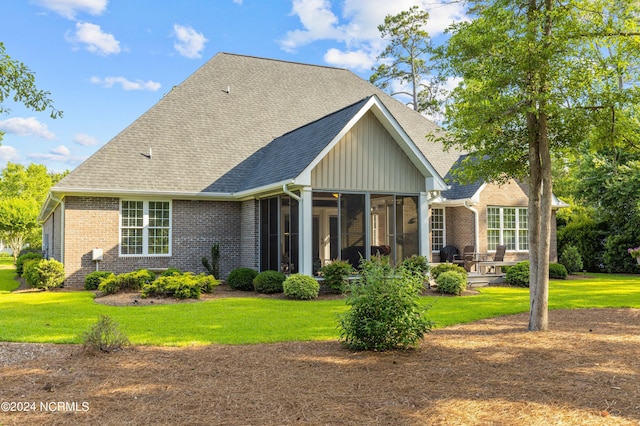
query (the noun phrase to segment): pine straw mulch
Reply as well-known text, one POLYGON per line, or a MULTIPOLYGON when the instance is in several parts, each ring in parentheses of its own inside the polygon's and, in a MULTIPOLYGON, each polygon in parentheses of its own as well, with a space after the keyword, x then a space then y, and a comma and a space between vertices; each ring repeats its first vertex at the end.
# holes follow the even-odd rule
POLYGON ((301 342, 243 346, 135 347, 112 353, 88 354, 76 345, 0 343, 0 401, 36 401, 35 412, 0 413, 0 425, 69 424, 134 425, 142 424, 263 425, 299 424, 304 425, 553 425, 631 425, 640 423, 640 310, 624 309, 550 311, 551 331, 543 333, 526 332, 528 315, 522 314, 440 329, 427 336, 418 350, 377 353, 355 353, 342 348, 338 342, 301 342), (39 402, 55 402, 49 412, 40 408, 39 402), (72 404, 59 410, 56 402, 77 403, 75 411, 72 404))

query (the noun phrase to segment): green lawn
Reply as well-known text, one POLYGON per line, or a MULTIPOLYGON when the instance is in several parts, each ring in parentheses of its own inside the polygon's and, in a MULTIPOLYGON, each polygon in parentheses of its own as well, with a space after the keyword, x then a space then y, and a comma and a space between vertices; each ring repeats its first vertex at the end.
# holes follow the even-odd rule
POLYGON ((0 257, 0 293, 5 292, 9 292, 15 290, 19 286, 19 282, 14 280, 15 272, 15 267, 12 257, 0 257))
MULTIPOLYGON (((107 314, 116 320, 134 345, 183 345, 218 343, 225 344, 250 344, 285 341, 329 340, 338 338, 336 315, 348 309, 343 300, 301 301, 255 298, 237 298, 217 299, 200 303, 114 307, 95 303, 91 292, 53 292, 0 294, 0 341, 68 343, 79 343, 83 332, 96 321, 99 314, 107 314)), ((601 274, 593 278, 550 282, 550 309, 623 307, 640 308, 640 275, 607 275, 601 274)), ((480 289, 480 294, 468 297, 424 297, 424 303, 431 306, 427 315, 439 327, 527 311, 529 302, 528 289, 489 287, 480 289)))

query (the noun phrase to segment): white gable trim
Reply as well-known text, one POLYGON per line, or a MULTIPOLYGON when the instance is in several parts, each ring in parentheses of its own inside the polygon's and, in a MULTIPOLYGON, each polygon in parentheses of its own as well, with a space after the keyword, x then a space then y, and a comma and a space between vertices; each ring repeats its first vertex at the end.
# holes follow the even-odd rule
POLYGON ((384 105, 377 96, 373 95, 358 112, 347 124, 304 170, 296 177, 295 182, 302 185, 311 185, 311 172, 329 153, 342 139, 363 117, 368 111, 372 112, 415 166, 422 174, 425 178, 425 182, 427 190, 446 190, 447 186, 443 179, 429 162, 426 158, 384 105))

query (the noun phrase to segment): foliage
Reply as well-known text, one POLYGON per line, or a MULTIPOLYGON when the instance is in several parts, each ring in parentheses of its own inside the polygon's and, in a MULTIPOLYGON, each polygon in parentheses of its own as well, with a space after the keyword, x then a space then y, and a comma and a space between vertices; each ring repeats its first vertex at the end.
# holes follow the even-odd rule
POLYGON ((628 251, 628 247, 630 247, 638 241, 638 238, 628 235, 609 235, 605 241, 605 246, 603 256, 603 261, 606 272, 615 272, 636 273, 639 267, 636 260, 629 255, 628 251))
POLYGON ((549 268, 549 278, 558 279, 566 279, 568 272, 565 266, 561 264, 557 263, 550 263, 549 268))
POLYGON ((253 282, 254 289, 259 293, 270 294, 283 292, 283 283, 286 279, 286 275, 278 271, 267 270, 259 273, 254 279, 253 282))
POLYGON ((36 268, 40 261, 44 259, 39 258, 37 259, 29 259, 25 261, 23 265, 23 269, 22 278, 24 279, 26 284, 32 287, 35 287, 35 284, 38 282, 39 276, 38 272, 36 268))
POLYGON ((13 101, 21 103, 26 107, 35 111, 42 111, 49 109, 51 118, 62 117, 62 112, 55 109, 52 101, 49 97, 49 92, 38 89, 35 83, 35 75, 26 65, 21 62, 11 58, 6 52, 4 43, 0 42, 0 84, 0 115, 10 111, 3 104, 6 99, 11 97, 13 101))
POLYGON ((178 275, 182 275, 183 273, 184 272, 179 269, 174 267, 171 267, 161 273, 160 275, 161 277, 168 276, 178 275))
POLYGON ((348 261, 340 260, 336 260, 328 264, 327 264, 320 268, 320 272, 324 279, 323 284, 330 288, 332 292, 340 294, 346 290, 349 276, 353 273, 353 267, 348 261))
POLYGON ((141 296, 144 298, 151 296, 169 296, 181 299, 192 298, 196 299, 200 297, 201 293, 210 293, 220 282, 211 275, 202 274, 196 275, 192 273, 188 272, 183 274, 176 274, 161 276, 155 280, 142 286, 141 296))
POLYGON ((475 0, 470 2, 470 19, 453 25, 450 30, 451 36, 439 55, 446 76, 461 78, 462 82, 452 93, 444 122, 447 132, 441 138, 446 147, 455 146, 470 153, 457 176, 458 180, 470 182, 480 179, 501 183, 513 178, 528 178, 529 209, 528 218, 532 284, 531 293, 532 299, 529 328, 533 330, 546 330, 548 326, 548 278, 545 273, 548 266, 552 200, 552 154, 578 148, 586 139, 594 146, 629 145, 640 132, 634 109, 640 98, 636 85, 640 51, 637 47, 639 2, 608 0, 570 0, 562 5, 554 1, 506 2, 502 0, 475 0))
POLYGON ((84 289, 90 291, 98 289, 100 283, 106 278, 114 274, 108 271, 95 271, 86 275, 84 282, 84 289))
POLYGON ((426 275, 430 271, 430 266, 426 257, 418 255, 411 255, 413 256, 403 259, 399 266, 403 267, 403 268, 415 271, 418 274, 426 275))
POLYGON ((583 264, 582 259, 578 250, 575 246, 566 246, 562 252, 559 262, 565 267, 568 273, 572 273, 578 272, 583 270, 583 264))
POLYGON ((19 277, 23 275, 23 267, 25 262, 29 260, 36 259, 41 259, 44 257, 39 253, 30 252, 22 254, 17 258, 16 262, 16 273, 19 277))
POLYGON ((530 287, 529 265, 529 261, 522 261, 513 266, 510 266, 506 271, 506 275, 505 279, 508 284, 519 287, 530 287))
POLYGON ((43 259, 38 262, 35 268, 37 272, 37 280, 31 284, 37 288, 47 290, 60 287, 63 285, 65 278, 65 273, 63 264, 54 259, 45 260, 43 259))
POLYGON ((460 295, 466 290, 466 285, 467 285, 465 276, 456 271, 447 271, 438 275, 437 279, 435 281, 437 285, 437 288, 440 293, 460 295))
POLYGON ((389 90, 392 96, 402 96, 409 97, 413 109, 419 112, 432 114, 439 113, 441 99, 444 95, 443 81, 432 72, 434 67, 428 60, 431 50, 431 40, 425 28, 430 14, 417 6, 413 6, 407 11, 403 11, 396 15, 387 15, 383 24, 378 26, 379 31, 388 44, 377 59, 380 64, 372 69, 374 73, 370 76, 370 82, 374 84, 383 90, 389 90))
POLYGON ((320 286, 317 280, 310 276, 299 274, 291 274, 283 283, 283 290, 285 295, 290 298, 302 300, 308 300, 317 298, 319 293, 319 288, 320 286))
POLYGON ((203 265, 210 275, 219 278, 219 262, 220 254, 219 243, 214 243, 211 248, 211 262, 205 257, 202 258, 202 263, 203 265))
POLYGON ((441 263, 430 269, 430 273, 431 277, 436 282, 438 277, 441 273, 452 271, 457 273, 463 276, 466 281, 468 275, 466 270, 461 266, 456 264, 445 262, 447 263, 441 263))
POLYGON ((107 277, 98 285, 98 290, 106 294, 114 294, 123 291, 136 291, 141 290, 144 284, 147 284, 155 280, 155 274, 147 269, 138 269, 140 270, 107 277))
POLYGON ((592 272, 601 272, 602 258, 604 250, 604 242, 606 238, 606 224, 596 221, 595 217, 595 211, 590 209, 586 212, 573 214, 565 219, 565 225, 558 225, 557 235, 558 248, 561 254, 567 246, 575 246, 583 262, 583 269, 592 272))
POLYGON ((94 351, 110 352, 121 349, 130 344, 129 340, 124 333, 120 331, 118 323, 113 320, 110 316, 101 314, 97 322, 93 325, 84 333, 82 338, 84 349, 94 351))
POLYGON ((238 290, 252 291, 254 289, 253 284, 253 280, 259 273, 255 270, 250 268, 244 267, 233 269, 229 275, 226 281, 230 288, 238 290))
POLYGON ((349 309, 339 320, 341 343, 354 350, 368 350, 383 351, 398 348, 414 347, 432 327, 432 323, 424 317, 426 309, 420 302, 420 294, 423 288, 423 276, 414 269, 400 267, 394 270, 385 260, 376 258, 362 263, 362 274, 356 285, 351 286, 351 292, 346 301, 349 309))
POLYGON ((17 260, 18 255, 28 240, 40 229, 40 225, 37 220, 38 212, 38 205, 35 200, 18 198, 12 198, 0 199, 0 236, 7 244, 11 249, 14 256, 14 260, 17 260))

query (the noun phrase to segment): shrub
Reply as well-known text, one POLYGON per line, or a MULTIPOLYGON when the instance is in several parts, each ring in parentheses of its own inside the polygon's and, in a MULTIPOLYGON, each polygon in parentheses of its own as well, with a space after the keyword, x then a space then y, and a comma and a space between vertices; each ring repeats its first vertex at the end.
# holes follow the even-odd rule
POLYGON ((86 350, 109 352, 122 349, 124 346, 129 345, 129 339, 119 329, 119 325, 110 317, 106 315, 100 315, 97 323, 90 327, 90 329, 83 334, 83 345, 86 350))
POLYGON ((430 271, 430 266, 426 257, 417 255, 412 255, 412 256, 403 260, 400 265, 403 268, 412 270, 419 274, 425 275, 430 271))
POLYGON ((141 290, 144 284, 147 284, 155 280, 155 274, 147 269, 141 269, 136 271, 107 277, 99 284, 98 290, 106 294, 113 294, 122 291, 134 291, 141 290))
POLYGON ((28 252, 23 254, 22 254, 17 258, 16 263, 16 274, 19 276, 23 276, 24 264, 26 261, 36 259, 43 259, 43 257, 40 253, 28 252))
POLYGON ((320 271, 324 278, 323 282, 332 292, 340 294, 346 290, 348 283, 348 278, 353 272, 353 268, 348 261, 340 260, 336 260, 320 268, 320 271))
POLYGON ((303 300, 308 300, 317 298, 319 293, 319 284, 317 280, 310 276, 299 274, 291 274, 283 283, 283 290, 285 295, 291 298, 303 300))
POLYGON ((560 259, 560 263, 565 266, 568 273, 573 273, 578 272, 583 270, 583 265, 582 258, 578 250, 575 246, 567 246, 562 253, 560 259))
POLYGON ((97 290, 101 282, 106 278, 114 274, 112 272, 104 271, 96 271, 89 274, 85 277, 84 284, 84 290, 97 290))
POLYGON ((447 271, 438 275, 436 282, 438 290, 441 293, 449 294, 460 295, 466 290, 466 279, 463 275, 456 271, 447 271))
POLYGON ((232 271, 227 279, 227 283, 229 286, 231 288, 239 290, 251 291, 254 289, 253 284, 253 279, 257 276, 258 272, 253 269, 245 267, 240 267, 242 268, 237 268, 232 271))
POLYGON ((441 263, 435 267, 431 268, 430 273, 432 280, 436 281, 439 275, 445 272, 453 271, 463 275, 466 282, 467 276, 467 272, 464 267, 451 263, 446 263, 441 263))
POLYGON ((415 346, 432 327, 432 323, 423 316, 426 310, 420 303, 420 294, 422 290, 424 276, 409 268, 390 268, 384 259, 372 259, 361 264, 362 268, 361 278, 351 288, 351 293, 346 300, 349 310, 339 318, 340 339, 343 344, 354 350, 368 350, 383 351, 399 347, 404 348, 415 346))
POLYGON ((202 292, 210 292, 220 283, 213 276, 204 274, 195 275, 188 272, 183 274, 177 274, 162 276, 150 283, 143 285, 141 295, 144 298, 151 296, 166 296, 175 297, 181 299, 191 298, 198 299, 202 292))
POLYGON ((161 277, 166 276, 181 275, 184 273, 180 269, 172 267, 171 267, 164 271, 160 274, 161 277))
POLYGON ((38 264, 42 259, 31 258, 23 262, 23 266, 22 277, 25 280, 26 284, 32 287, 35 287, 37 282, 39 278, 39 274, 36 268, 38 264))
POLYGON ((555 263, 550 263, 549 266, 549 278, 560 279, 566 279, 568 272, 565 266, 561 264, 555 263))
POLYGON ((286 279, 286 275, 282 273, 277 271, 268 270, 260 273, 254 278, 253 283, 254 288, 257 292, 266 294, 281 293, 283 292, 283 283, 286 279))
POLYGON ((202 258, 202 263, 205 268, 209 273, 215 277, 219 277, 219 260, 220 256, 219 243, 212 244, 211 253, 212 262, 210 263, 206 256, 202 258))
POLYGON ((514 286, 523 287, 529 287, 529 261, 523 261, 511 266, 507 270, 505 279, 507 283, 514 286))

